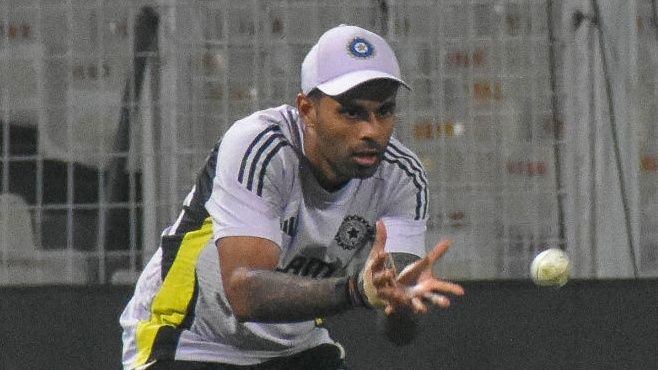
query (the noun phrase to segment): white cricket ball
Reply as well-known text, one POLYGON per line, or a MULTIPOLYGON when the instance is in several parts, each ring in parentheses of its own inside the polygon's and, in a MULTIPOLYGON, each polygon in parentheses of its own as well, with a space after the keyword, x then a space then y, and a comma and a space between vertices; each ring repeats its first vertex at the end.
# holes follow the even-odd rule
POLYGON ((570 261, 568 256, 563 250, 556 248, 550 248, 538 254, 531 263, 530 270, 531 277, 534 283, 539 286, 547 286, 560 287, 566 284, 569 278, 570 272, 570 261))

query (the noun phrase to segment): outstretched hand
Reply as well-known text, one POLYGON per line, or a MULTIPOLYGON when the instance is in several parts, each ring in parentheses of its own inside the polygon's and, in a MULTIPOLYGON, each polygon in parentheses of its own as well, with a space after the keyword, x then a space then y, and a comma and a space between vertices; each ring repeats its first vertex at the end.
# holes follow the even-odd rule
POLYGON ((383 250, 386 240, 386 231, 383 221, 378 221, 376 231, 375 241, 366 263, 364 282, 365 293, 370 303, 376 307, 385 307, 385 313, 389 315, 399 309, 407 308, 417 313, 425 313, 428 309, 428 303, 446 309, 450 304, 450 300, 445 294, 460 296, 464 294, 464 290, 460 285, 439 279, 434 276, 432 270, 434 265, 445 253, 449 247, 450 242, 446 240, 440 242, 424 257, 407 266, 398 275, 394 266, 387 266, 387 261, 392 257, 383 250))

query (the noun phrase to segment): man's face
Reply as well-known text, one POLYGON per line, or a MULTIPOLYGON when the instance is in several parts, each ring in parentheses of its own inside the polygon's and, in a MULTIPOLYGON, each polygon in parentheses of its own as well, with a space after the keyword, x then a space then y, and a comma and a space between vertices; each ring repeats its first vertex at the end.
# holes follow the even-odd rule
POLYGON ((340 187, 352 178, 367 178, 373 175, 377 169, 392 134, 395 120, 396 97, 398 82, 386 80, 376 80, 360 85, 337 97, 324 96, 310 101, 311 106, 306 106, 298 101, 298 105, 305 124, 305 146, 306 154, 314 169, 315 175, 323 186, 329 190, 340 187))

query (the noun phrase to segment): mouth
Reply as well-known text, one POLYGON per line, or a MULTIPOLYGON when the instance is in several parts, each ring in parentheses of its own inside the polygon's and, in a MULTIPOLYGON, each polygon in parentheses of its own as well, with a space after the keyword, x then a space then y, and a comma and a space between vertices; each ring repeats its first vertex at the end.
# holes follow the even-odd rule
POLYGON ((353 154, 353 156, 358 165, 362 167, 371 167, 375 166, 379 163, 380 157, 380 151, 361 151, 353 154))

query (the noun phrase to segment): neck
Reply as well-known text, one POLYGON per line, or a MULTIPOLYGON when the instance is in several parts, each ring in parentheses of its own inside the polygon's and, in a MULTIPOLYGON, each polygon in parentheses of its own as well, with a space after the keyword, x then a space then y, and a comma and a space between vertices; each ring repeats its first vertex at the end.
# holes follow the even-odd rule
POLYGON ((310 140, 308 135, 305 135, 303 140, 304 144, 304 150, 306 162, 306 166, 309 168, 311 173, 321 187, 329 192, 337 191, 344 187, 348 183, 350 179, 339 176, 329 163, 324 159, 322 157, 316 144, 315 145, 313 140, 310 140))

